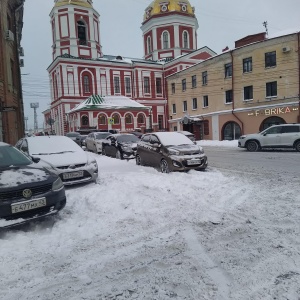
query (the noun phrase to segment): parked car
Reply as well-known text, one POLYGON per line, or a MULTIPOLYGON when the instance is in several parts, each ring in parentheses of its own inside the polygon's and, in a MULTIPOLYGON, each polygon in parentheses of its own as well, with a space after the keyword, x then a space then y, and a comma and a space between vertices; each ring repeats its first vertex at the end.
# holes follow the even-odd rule
POLYGON ((274 125, 257 134, 253 134, 243 135, 239 138, 238 143, 238 147, 245 148, 249 151, 254 152, 264 148, 293 148, 300 153, 300 124, 282 124, 280 125, 274 125))
POLYGON ((102 154, 105 155, 114 157, 120 159, 131 159, 135 157, 135 155, 137 147, 137 143, 139 140, 139 138, 132 134, 112 134, 107 137, 103 142, 102 147, 102 154))
POLYGON ((132 131, 134 132, 130 132, 130 133, 135 135, 136 136, 140 139, 143 135, 143 133, 138 131, 132 131))
POLYGON ((86 146, 85 140, 86 140, 87 135, 85 135, 79 134, 81 135, 77 136, 75 141, 80 147, 85 146, 86 146))
POLYGON ((32 160, 14 147, 5 143, 0 142, 0 227, 3 228, 19 225, 29 221, 56 214, 66 205, 66 198, 64 185, 61 179, 54 173, 38 165, 39 159, 35 158, 32 160))
POLYGON ((188 131, 176 131, 184 135, 190 139, 191 141, 195 141, 196 139, 195 140, 195 135, 192 133, 188 131))
POLYGON ((154 133, 145 134, 137 145, 136 162, 137 165, 147 165, 159 168, 164 173, 168 173, 172 171, 187 171, 192 169, 201 170, 205 170, 208 164, 207 158, 201 146, 194 144, 189 138, 182 134, 177 132, 158 132, 154 133))
POLYGON ((105 138, 112 134, 109 132, 93 132, 88 135, 86 139, 86 148, 88 151, 92 151, 96 153, 102 153, 102 143, 104 142, 105 138))
POLYGON ((76 142, 76 139, 80 137, 80 133, 76 132, 68 132, 70 133, 66 133, 66 137, 70 138, 71 139, 76 142))
POLYGON ((29 137, 21 139, 17 142, 16 147, 29 156, 36 158, 40 158, 42 163, 48 168, 60 176, 65 185, 69 185, 96 181, 98 176, 98 166, 96 160, 93 158, 69 138, 64 136, 46 136, 42 137, 29 137))

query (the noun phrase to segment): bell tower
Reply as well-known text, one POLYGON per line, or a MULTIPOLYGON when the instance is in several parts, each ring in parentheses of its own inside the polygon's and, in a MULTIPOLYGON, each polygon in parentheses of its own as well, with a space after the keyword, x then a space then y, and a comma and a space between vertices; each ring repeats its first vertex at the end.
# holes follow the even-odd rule
POLYGON ((52 50, 53 60, 57 57, 66 54, 76 57, 92 59, 98 58, 102 56, 102 49, 100 39, 99 13, 93 8, 93 0, 54 0, 55 4, 50 14, 52 31, 52 50))

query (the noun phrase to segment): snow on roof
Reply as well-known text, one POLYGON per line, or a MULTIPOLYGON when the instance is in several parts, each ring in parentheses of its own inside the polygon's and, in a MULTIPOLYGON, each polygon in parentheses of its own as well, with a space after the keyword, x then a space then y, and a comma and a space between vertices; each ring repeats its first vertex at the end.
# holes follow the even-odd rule
POLYGON ((268 37, 268 39, 270 39, 283 36, 287 35, 294 34, 298 33, 300 30, 299 28, 295 29, 297 28, 290 28, 292 29, 288 29, 277 32, 273 34, 270 34, 268 37))
POLYGON ((122 96, 106 96, 92 95, 87 99, 77 106, 68 112, 68 113, 72 113, 78 111, 86 110, 113 109, 126 109, 130 108, 132 109, 147 110, 150 108, 135 101, 128 97, 122 96))

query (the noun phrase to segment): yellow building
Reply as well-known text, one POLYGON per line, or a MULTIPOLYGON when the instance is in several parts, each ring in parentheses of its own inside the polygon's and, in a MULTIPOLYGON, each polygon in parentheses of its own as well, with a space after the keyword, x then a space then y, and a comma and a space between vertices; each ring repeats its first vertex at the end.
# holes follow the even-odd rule
POLYGON ((185 130, 193 132, 197 139, 230 140, 239 138, 240 135, 258 132, 274 124, 293 123, 300 122, 299 100, 300 88, 300 33, 298 32, 271 38, 267 38, 265 33, 248 36, 235 42, 235 49, 226 51, 221 54, 201 62, 189 68, 167 77, 169 112, 170 131, 185 130))

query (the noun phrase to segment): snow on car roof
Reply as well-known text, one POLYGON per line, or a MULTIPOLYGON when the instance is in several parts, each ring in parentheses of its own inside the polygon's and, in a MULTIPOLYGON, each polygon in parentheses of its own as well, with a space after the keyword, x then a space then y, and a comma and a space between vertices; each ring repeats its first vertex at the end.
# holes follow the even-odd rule
POLYGON ((179 145, 194 144, 191 140, 184 135, 180 133, 176 132, 156 132, 155 134, 159 139, 163 145, 168 146, 174 145, 172 146, 179 145))
POLYGON ((64 136, 36 136, 34 137, 28 137, 27 139, 29 147, 29 151, 31 155, 35 154, 44 153, 58 153, 67 151, 78 152, 83 152, 84 150, 68 137, 64 136))

